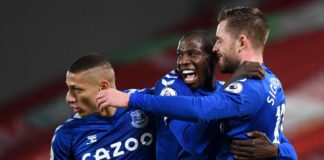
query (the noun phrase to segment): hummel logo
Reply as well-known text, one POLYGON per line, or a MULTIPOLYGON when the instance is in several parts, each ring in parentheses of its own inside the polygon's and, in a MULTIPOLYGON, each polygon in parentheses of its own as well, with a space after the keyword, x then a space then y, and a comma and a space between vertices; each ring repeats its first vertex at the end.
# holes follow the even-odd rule
POLYGON ((97 135, 91 135, 86 138, 91 142, 86 143, 86 145, 94 143, 97 141, 96 136, 97 135))

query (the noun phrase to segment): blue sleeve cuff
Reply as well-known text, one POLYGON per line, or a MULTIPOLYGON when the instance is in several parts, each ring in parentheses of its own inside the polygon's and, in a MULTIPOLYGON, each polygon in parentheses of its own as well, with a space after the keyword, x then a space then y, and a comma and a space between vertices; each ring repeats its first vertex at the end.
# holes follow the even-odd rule
POLYGON ((278 144, 278 153, 277 160, 283 159, 285 156, 285 150, 283 149, 285 149, 283 145, 282 144, 278 144))
POLYGON ((277 160, 282 160, 284 159, 287 160, 285 159, 290 160, 297 160, 297 156, 296 153, 293 148, 292 145, 283 143, 282 144, 278 144, 278 153, 279 151, 277 158, 277 160))

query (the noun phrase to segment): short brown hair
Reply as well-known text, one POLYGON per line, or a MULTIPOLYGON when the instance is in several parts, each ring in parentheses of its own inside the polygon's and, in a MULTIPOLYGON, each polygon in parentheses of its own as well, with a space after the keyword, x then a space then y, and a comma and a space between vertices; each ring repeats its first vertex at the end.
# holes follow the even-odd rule
POLYGON ((240 8, 227 9, 223 8, 220 12, 218 16, 218 22, 220 22, 224 20, 227 20, 227 28, 229 29, 233 36, 237 36, 242 33, 246 34, 251 41, 252 45, 256 48, 262 47, 263 49, 267 39, 269 31, 269 26, 265 17, 263 13, 257 8, 253 8, 239 7, 240 8))

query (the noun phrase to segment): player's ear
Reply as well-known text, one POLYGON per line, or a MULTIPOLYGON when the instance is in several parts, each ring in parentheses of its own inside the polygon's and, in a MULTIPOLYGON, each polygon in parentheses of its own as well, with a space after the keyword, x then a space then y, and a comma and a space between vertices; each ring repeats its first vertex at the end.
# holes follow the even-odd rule
POLYGON ((240 52, 246 48, 248 47, 249 43, 248 39, 247 39, 246 35, 242 34, 240 35, 239 36, 239 40, 238 38, 239 42, 239 52, 240 52))
POLYGON ((108 88, 110 87, 110 83, 106 80, 102 80, 99 85, 100 86, 99 90, 109 89, 108 88))

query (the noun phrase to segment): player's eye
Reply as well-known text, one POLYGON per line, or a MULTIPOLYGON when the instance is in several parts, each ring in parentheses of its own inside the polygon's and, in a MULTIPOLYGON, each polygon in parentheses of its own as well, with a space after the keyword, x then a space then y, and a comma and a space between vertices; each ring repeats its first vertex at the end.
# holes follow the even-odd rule
POLYGON ((80 88, 75 87, 71 87, 70 90, 72 92, 75 94, 79 94, 82 93, 83 90, 80 88))
POLYGON ((196 57, 200 55, 200 52, 196 51, 190 51, 189 54, 191 57, 196 57))
POLYGON ((75 92, 78 94, 82 93, 83 90, 79 88, 77 88, 76 87, 75 92))
POLYGON ((183 53, 181 52, 177 52, 177 57, 179 58, 183 57, 183 53))

